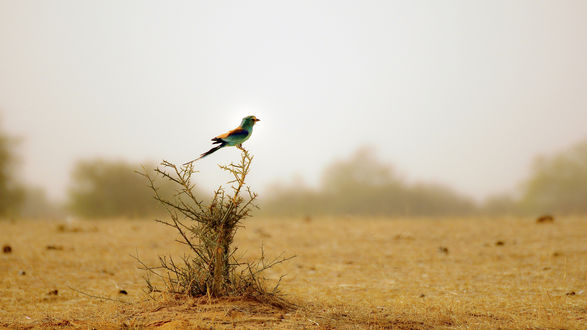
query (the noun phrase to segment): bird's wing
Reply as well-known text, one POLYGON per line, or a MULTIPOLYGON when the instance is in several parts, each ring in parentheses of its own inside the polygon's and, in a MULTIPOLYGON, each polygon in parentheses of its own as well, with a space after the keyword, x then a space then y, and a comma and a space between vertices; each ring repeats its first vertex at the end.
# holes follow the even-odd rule
POLYGON ((220 135, 211 140, 219 139, 226 140, 236 140, 244 138, 248 136, 249 135, 249 131, 239 127, 228 132, 220 135))

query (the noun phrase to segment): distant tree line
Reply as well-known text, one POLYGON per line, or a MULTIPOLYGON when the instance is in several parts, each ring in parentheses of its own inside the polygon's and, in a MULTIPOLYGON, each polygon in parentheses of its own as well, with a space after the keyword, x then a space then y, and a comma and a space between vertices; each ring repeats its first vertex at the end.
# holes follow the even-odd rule
MULTIPOLYGON (((110 161, 99 159, 79 161, 74 168, 70 187, 68 193, 69 198, 68 207, 74 214, 87 218, 102 218, 121 217, 140 218, 164 213, 164 209, 154 199, 152 193, 143 177, 134 171, 142 170, 140 165, 136 165, 123 161, 110 161)), ((170 184, 163 182, 159 188, 161 193, 165 195, 172 194, 174 189, 170 184)), ((152 172, 153 166, 149 166, 144 170, 152 172)))
MULTIPOLYGON (((367 149, 361 149, 348 158, 331 164, 324 169, 318 188, 311 188, 301 183, 276 185, 262 196, 261 209, 257 214, 276 216, 337 215, 390 216, 464 216, 484 214, 494 216, 509 214, 513 215, 570 214, 587 214, 587 139, 569 149, 548 157, 537 158, 529 178, 522 183, 520 191, 515 195, 502 194, 490 197, 483 203, 478 204, 468 197, 458 193, 445 186, 431 183, 406 183, 395 172, 391 166, 380 161, 367 149)), ((149 217, 164 212, 156 203, 143 178, 134 172, 141 169, 141 165, 120 161, 90 159, 79 161, 73 169, 69 188, 67 205, 57 206, 49 201, 42 189, 25 186, 16 179, 15 171, 16 159, 14 151, 15 139, 0 132, 0 218, 13 217, 61 217, 67 212, 87 218, 134 217, 149 217)), ((168 185, 160 187, 163 194, 174 194, 174 188, 168 185)))
POLYGON ((455 192, 449 188, 438 184, 408 184, 402 181, 395 173, 392 167, 377 160, 373 153, 366 149, 360 149, 349 159, 336 162, 328 166, 323 172, 319 189, 313 189, 296 184, 276 186, 270 192, 271 196, 266 198, 260 210, 265 214, 288 216, 311 215, 358 215, 381 216, 448 216, 473 214, 476 210, 474 202, 470 199, 455 192))
POLYGON ((587 214, 587 139, 569 149, 550 157, 538 157, 534 163, 533 173, 523 186, 523 194, 519 202, 521 209, 526 212, 552 213, 563 214, 587 214))
MULTIPOLYGON (((6 134, 0 128, 0 219, 27 218, 63 218, 67 213, 86 218, 138 217, 145 217, 163 213, 162 208, 155 202, 144 178, 134 172, 141 169, 140 164, 133 164, 123 161, 115 161, 96 159, 83 160, 78 162, 73 169, 66 205, 59 205, 52 202, 48 199, 44 190, 37 187, 26 185, 18 179, 17 173, 18 161, 16 154, 17 139, 6 134)), ((161 188, 161 192, 165 194, 171 194, 173 189, 164 183, 161 188)))
POLYGON ((510 215, 525 215, 534 216, 546 214, 568 215, 577 214, 587 214, 587 139, 569 149, 549 157, 540 157, 535 160, 532 172, 527 180, 523 182, 519 196, 504 194, 491 196, 483 203, 477 204, 467 197, 459 194, 444 186, 431 183, 407 184, 395 175, 392 167, 378 161, 368 149, 359 150, 351 158, 333 163, 324 170, 320 186, 315 190, 299 184, 283 185, 276 185, 262 205, 262 211, 267 214, 286 216, 321 215, 328 214, 400 216, 448 216, 487 215, 491 216, 510 215))

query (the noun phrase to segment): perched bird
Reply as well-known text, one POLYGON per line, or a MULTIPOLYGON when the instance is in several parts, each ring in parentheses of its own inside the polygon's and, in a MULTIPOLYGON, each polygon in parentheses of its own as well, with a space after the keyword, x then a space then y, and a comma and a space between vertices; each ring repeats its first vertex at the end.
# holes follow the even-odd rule
POLYGON ((200 157, 193 160, 183 164, 186 165, 205 157, 224 147, 229 146, 236 146, 243 151, 242 145, 251 135, 253 130, 253 126, 260 120, 254 116, 246 116, 242 121, 239 127, 228 132, 217 136, 212 139, 213 143, 218 145, 206 152, 200 155, 200 157))

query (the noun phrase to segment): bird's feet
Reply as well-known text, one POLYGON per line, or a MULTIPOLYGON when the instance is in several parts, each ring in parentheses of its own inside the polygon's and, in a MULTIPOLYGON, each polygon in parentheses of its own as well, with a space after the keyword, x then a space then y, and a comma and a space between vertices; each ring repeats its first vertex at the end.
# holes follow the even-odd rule
POLYGON ((248 151, 242 147, 242 144, 239 144, 238 146, 237 144, 237 148, 244 152, 247 156, 248 155, 248 151))

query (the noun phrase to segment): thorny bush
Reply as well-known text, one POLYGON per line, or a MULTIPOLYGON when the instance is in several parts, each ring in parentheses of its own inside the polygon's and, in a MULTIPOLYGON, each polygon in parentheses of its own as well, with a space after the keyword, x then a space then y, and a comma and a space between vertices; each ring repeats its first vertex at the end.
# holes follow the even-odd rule
POLYGON ((213 297, 232 296, 247 296, 279 306, 287 304, 278 294, 278 288, 282 276, 273 288, 268 289, 262 272, 291 258, 281 256, 267 261, 261 247, 261 257, 253 262, 240 262, 235 254, 237 248, 233 246, 233 240, 237 230, 244 219, 250 216, 252 208, 257 207, 254 202, 258 196, 244 183, 253 159, 244 149, 239 162, 219 167, 233 176, 233 180, 229 181, 230 189, 226 190, 221 186, 215 190, 211 201, 207 203, 197 197, 194 192, 195 185, 191 178, 196 172, 192 163, 179 167, 165 160, 154 170, 154 174, 146 171, 139 173, 146 178, 155 198, 167 211, 168 219, 155 220, 173 228, 180 234, 179 242, 188 246, 191 251, 190 255, 184 255, 179 262, 171 256, 159 256, 160 266, 148 266, 137 257, 142 269, 147 272, 147 287, 150 292, 162 291, 153 285, 150 275, 159 277, 164 284, 167 292, 187 294, 194 297, 208 295, 213 297), (173 182, 177 188, 175 193, 172 197, 162 196, 155 182, 155 177, 173 182))

